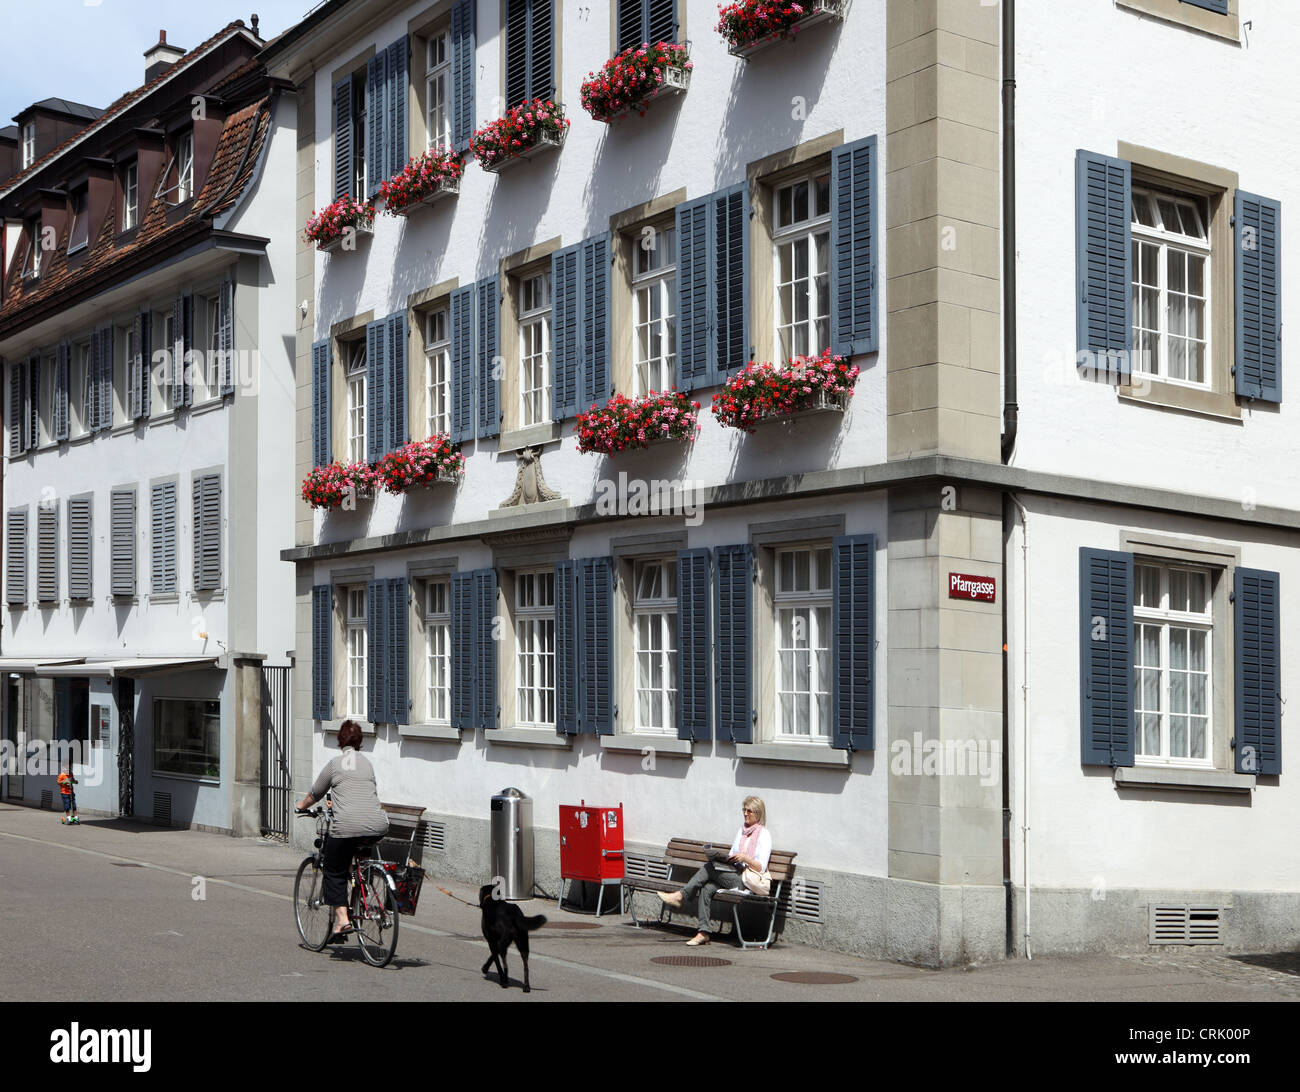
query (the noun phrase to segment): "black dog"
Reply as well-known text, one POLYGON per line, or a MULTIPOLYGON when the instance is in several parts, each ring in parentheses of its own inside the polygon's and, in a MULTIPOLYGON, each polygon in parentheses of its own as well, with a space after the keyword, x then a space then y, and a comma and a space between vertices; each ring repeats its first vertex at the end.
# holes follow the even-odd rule
POLYGON ((506 956, 509 945, 514 942, 524 963, 524 992, 530 992, 528 965, 528 932, 540 928, 548 921, 544 915, 526 917, 518 906, 494 896, 495 886, 489 883, 481 887, 479 897, 482 933, 490 948, 490 955, 480 971, 485 976, 495 960, 501 987, 508 988, 506 956))

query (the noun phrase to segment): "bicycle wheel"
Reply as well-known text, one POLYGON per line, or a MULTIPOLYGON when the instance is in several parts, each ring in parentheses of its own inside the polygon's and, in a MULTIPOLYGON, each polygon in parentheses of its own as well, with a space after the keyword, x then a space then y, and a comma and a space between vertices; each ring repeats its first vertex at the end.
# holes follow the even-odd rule
POLYGON ((322 902, 323 874, 315 855, 305 858, 299 868, 295 881, 293 897, 297 929, 305 946, 314 951, 320 951, 325 947, 332 929, 333 910, 322 902))
POLYGON ((399 922, 395 897, 387 883, 382 869, 370 865, 364 872, 364 886, 354 887, 352 905, 352 923, 365 960, 373 966, 382 967, 390 962, 395 952, 399 922))

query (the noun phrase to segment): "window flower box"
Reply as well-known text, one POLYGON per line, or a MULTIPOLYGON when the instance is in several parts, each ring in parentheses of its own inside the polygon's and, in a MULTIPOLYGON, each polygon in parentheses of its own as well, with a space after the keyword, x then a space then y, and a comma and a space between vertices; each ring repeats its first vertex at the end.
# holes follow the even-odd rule
POLYGON ((330 252, 338 248, 346 237, 347 228, 353 228, 358 236, 372 233, 374 209, 371 204, 358 202, 345 196, 333 202, 312 216, 308 221, 304 230, 306 240, 315 244, 321 252, 330 252))
POLYGON ((654 392, 634 400, 617 393, 602 407, 593 405, 588 412, 577 416, 578 448, 580 452, 610 455, 630 449, 645 448, 662 441, 694 440, 698 432, 699 403, 691 401, 684 393, 674 390, 666 392, 654 392))
POLYGON ((379 192, 385 203, 385 212, 391 215, 405 215, 422 207, 429 206, 446 197, 457 196, 464 167, 463 160, 457 154, 439 149, 433 149, 410 160, 407 165, 392 178, 382 182, 379 192))
POLYGON ((465 457, 445 434, 437 434, 424 440, 413 441, 385 455, 374 467, 375 475, 385 491, 400 495, 418 486, 428 486, 440 483, 456 484, 463 478, 465 457))
POLYGON ((661 42, 631 48, 605 63, 599 73, 590 73, 581 90, 582 105, 595 120, 608 123, 636 112, 643 116, 650 101, 662 96, 683 93, 688 89, 692 67, 686 46, 661 42))
POLYGON ((752 362, 728 380, 719 393, 713 396, 712 409, 720 425, 754 433, 759 422, 772 419, 789 419, 792 415, 814 412, 843 412, 853 392, 859 369, 828 349, 816 358, 793 358, 785 365, 752 362))
POLYGON ((784 0, 736 0, 720 9, 716 31, 727 41, 729 54, 745 59, 780 41, 795 37, 799 33, 822 22, 845 18, 849 0, 801 0, 795 3, 784 0))
POLYGON ((302 499, 312 508, 332 510, 342 507, 350 495, 355 501, 374 497, 380 483, 374 468, 366 463, 345 463, 337 461, 330 464, 314 468, 301 485, 302 499))
POLYGON ((541 153, 563 145, 571 122, 564 115, 564 107, 549 100, 535 99, 522 103, 474 133, 470 143, 471 152, 486 172, 497 173, 541 153))

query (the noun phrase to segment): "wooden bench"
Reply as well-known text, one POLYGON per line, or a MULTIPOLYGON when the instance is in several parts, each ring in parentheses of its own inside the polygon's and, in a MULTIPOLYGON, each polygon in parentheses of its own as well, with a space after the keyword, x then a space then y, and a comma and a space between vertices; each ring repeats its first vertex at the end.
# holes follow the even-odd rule
MULTIPOLYGON (((743 948, 767 948, 773 940, 778 903, 782 887, 788 883, 793 872, 793 861, 797 854, 790 851, 772 850, 768 868, 771 878, 770 895, 762 896, 743 890, 718 890, 713 897, 714 916, 723 921, 726 908, 730 906, 736 938, 743 948), (760 908, 767 913, 767 931, 764 939, 746 939, 741 929, 740 912, 742 907, 760 908)), ((704 848, 706 842, 675 837, 668 843, 663 860, 666 867, 664 878, 651 874, 651 869, 644 869, 644 875, 625 874, 624 884, 628 892, 628 907, 635 928, 643 924, 636 916, 634 898, 637 891, 665 893, 681 890, 687 881, 704 863, 707 857, 704 848)), ((661 901, 658 919, 662 923, 675 909, 661 901)), ((730 841, 714 841, 712 845, 730 847, 730 841)))

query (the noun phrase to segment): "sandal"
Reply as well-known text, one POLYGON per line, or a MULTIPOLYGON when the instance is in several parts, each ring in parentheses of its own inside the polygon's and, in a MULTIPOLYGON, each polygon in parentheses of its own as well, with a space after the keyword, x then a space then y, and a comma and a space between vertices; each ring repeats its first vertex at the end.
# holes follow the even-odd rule
POLYGON ((356 932, 354 928, 350 923, 332 933, 328 939, 328 944, 337 944, 346 943, 344 942, 356 932))

